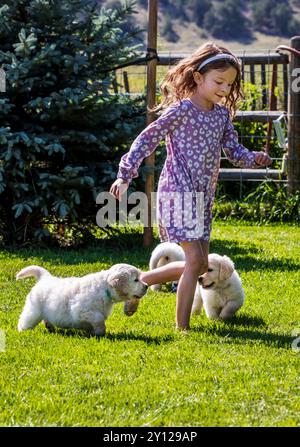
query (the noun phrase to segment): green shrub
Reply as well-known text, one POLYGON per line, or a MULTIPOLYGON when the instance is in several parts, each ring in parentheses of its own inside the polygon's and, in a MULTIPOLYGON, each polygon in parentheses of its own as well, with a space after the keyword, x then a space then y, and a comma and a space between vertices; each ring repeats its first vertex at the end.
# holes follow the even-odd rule
POLYGON ((14 0, 5 4, 0 10, 0 64, 6 72, 6 92, 0 95, 0 217, 0 237, 7 244, 24 242, 43 238, 48 232, 44 226, 44 222, 60 225, 65 224, 87 230, 90 224, 95 222, 96 210, 95 198, 100 191, 105 190, 115 177, 117 166, 120 157, 144 123, 140 98, 134 101, 111 93, 111 69, 136 57, 138 47, 132 45, 132 38, 137 35, 137 30, 124 31, 122 25, 133 11, 129 3, 115 10, 101 10, 96 14, 91 5, 81 0, 14 0))
POLYGON ((239 200, 228 201, 227 197, 223 195, 216 198, 214 205, 214 217, 219 219, 228 220, 233 218, 238 220, 255 222, 259 223, 284 222, 289 222, 300 223, 300 193, 299 191, 292 195, 287 195, 287 184, 265 181, 260 184, 254 191, 247 195, 243 201, 239 200))

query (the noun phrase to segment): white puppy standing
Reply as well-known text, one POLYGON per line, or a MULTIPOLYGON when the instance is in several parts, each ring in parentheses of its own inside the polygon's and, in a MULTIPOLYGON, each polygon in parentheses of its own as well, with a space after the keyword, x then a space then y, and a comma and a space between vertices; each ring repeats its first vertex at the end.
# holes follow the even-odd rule
POLYGON ((111 313, 114 303, 131 299, 139 299, 146 293, 148 285, 139 280, 140 270, 128 264, 116 264, 111 269, 78 277, 61 278, 52 276, 46 269, 36 266, 30 266, 23 269, 16 275, 16 279, 34 276, 39 280, 28 294, 25 305, 18 323, 18 331, 34 328, 40 321, 44 320, 47 328, 52 331, 55 326, 62 328, 88 329, 93 335, 100 336, 104 335, 106 330, 105 321, 111 313))

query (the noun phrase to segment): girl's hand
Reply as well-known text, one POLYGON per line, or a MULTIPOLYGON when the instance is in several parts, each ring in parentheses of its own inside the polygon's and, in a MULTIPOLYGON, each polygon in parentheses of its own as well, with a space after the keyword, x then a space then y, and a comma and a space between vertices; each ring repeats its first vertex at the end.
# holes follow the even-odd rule
POLYGON ((112 185, 109 192, 118 200, 120 201, 121 200, 121 196, 126 192, 129 186, 129 182, 123 179, 119 178, 112 184, 112 185))
POLYGON ((255 161, 257 165, 264 166, 269 166, 271 163, 272 165, 272 160, 267 153, 263 152, 257 152, 255 156, 255 161))

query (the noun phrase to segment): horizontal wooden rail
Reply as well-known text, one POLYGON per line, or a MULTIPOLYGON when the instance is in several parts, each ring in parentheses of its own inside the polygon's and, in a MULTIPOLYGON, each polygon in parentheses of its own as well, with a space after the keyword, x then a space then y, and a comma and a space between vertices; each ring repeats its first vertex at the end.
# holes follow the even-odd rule
POLYGON ((238 111, 235 117, 234 116, 234 121, 241 122, 245 121, 250 122, 261 122, 266 123, 271 122, 279 118, 284 112, 282 111, 238 111))
POLYGON ((225 168, 221 168, 219 172, 219 179, 226 180, 234 181, 241 180, 255 180, 260 181, 265 179, 280 180, 285 180, 286 176, 281 169, 271 169, 265 168, 257 169, 225 168))
MULTIPOLYGON (((247 54, 237 55, 237 56, 241 61, 244 65, 265 64, 289 64, 289 59, 287 55, 273 52, 266 54, 253 54, 245 55, 247 54)), ((169 55, 163 54, 158 55, 157 65, 167 66, 172 65, 176 63, 186 57, 190 55, 182 53, 177 54, 170 53, 169 55)), ((141 62, 144 64, 147 62, 141 62)))

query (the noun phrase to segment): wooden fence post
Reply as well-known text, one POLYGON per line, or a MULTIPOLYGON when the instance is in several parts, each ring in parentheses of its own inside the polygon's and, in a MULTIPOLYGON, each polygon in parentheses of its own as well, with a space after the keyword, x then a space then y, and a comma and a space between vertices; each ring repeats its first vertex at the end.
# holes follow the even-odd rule
MULTIPOLYGON (((288 105, 288 194, 292 194, 299 190, 300 190, 300 57, 292 53, 290 57, 290 79, 288 105)), ((296 36, 291 39, 291 47, 300 50, 300 36, 296 36)))
MULTIPOLYGON (((147 55, 154 58, 147 62, 147 125, 148 125, 155 120, 155 114, 148 111, 155 106, 156 98, 156 74, 157 58, 156 60, 157 52, 157 0, 148 0, 148 42, 147 55)), ((143 243, 144 247, 148 247, 151 245, 153 238, 151 212, 152 205, 151 198, 151 194, 154 190, 154 178, 155 156, 154 151, 150 156, 145 159, 145 163, 146 167, 150 168, 152 172, 146 174, 146 181, 145 190, 147 197, 147 203, 148 225, 144 227, 143 243)))

